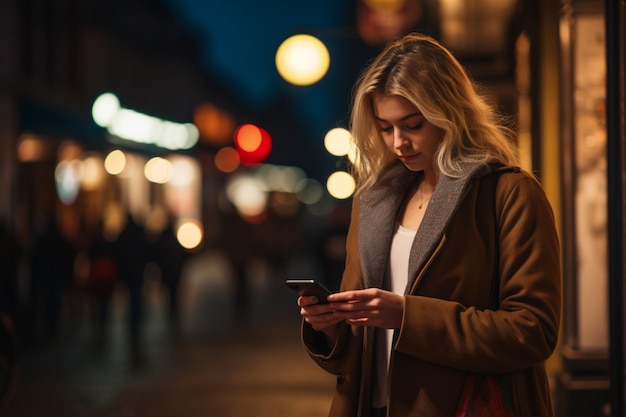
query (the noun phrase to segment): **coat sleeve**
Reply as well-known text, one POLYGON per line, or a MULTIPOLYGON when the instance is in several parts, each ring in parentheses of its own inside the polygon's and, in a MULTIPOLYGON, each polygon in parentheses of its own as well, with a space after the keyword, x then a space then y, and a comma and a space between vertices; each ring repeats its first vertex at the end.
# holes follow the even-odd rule
MULTIPOLYGON (((324 333, 316 331, 307 323, 303 319, 301 329, 302 342, 308 354, 320 367, 329 372, 335 374, 339 372, 347 355, 354 356, 355 346, 359 346, 363 335, 362 329, 344 323, 340 324, 339 336, 334 346, 328 346, 324 333)), ((340 291, 362 288, 361 268, 358 253, 358 202, 355 198, 352 209, 351 220, 346 240, 347 252, 344 271, 341 283, 340 291)))
MULTIPOLYGON (((557 343, 561 306, 561 286, 560 251, 553 213, 542 187, 529 173, 502 175, 498 183, 495 202, 499 212, 499 263, 500 285, 499 308, 495 311, 448 299, 415 295, 406 296, 405 311, 395 348, 398 352, 450 367, 472 372, 506 372, 522 369, 543 361, 551 355, 557 343)), ((456 290, 469 283, 462 283, 456 290)))

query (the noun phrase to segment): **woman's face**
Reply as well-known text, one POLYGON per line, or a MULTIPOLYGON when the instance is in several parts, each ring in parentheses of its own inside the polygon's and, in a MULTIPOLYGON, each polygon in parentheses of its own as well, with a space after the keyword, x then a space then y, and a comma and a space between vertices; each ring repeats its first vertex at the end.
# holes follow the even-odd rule
POLYGON ((403 97, 396 95, 375 95, 373 99, 375 116, 381 136, 389 150, 411 171, 431 171, 434 167, 433 160, 443 135, 443 131, 426 120, 417 107, 403 97))

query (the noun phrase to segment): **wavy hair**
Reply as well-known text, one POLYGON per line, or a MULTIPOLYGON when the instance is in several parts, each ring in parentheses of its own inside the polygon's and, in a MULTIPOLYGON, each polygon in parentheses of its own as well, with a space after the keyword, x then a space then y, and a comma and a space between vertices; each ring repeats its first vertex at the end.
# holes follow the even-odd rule
POLYGON ((499 162, 509 165, 518 165, 517 149, 512 142, 513 132, 481 93, 456 58, 436 40, 424 35, 414 33, 389 43, 364 71, 357 82, 354 92, 350 125, 357 152, 352 169, 356 179, 359 191, 374 184, 380 175, 397 157, 387 148, 379 134, 374 112, 373 97, 379 94, 391 94, 401 96, 414 104, 428 121, 444 132, 435 157, 435 169, 442 174, 452 177, 461 177, 463 173, 461 165, 466 162, 476 162, 480 163, 499 162))

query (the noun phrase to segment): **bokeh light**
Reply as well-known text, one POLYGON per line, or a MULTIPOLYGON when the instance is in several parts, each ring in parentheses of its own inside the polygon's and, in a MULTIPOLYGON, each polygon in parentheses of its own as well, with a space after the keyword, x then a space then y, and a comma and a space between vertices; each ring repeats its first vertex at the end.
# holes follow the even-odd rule
POLYGON ((255 172, 257 176, 261 179, 266 186, 266 191, 275 191, 293 193, 297 191, 297 183, 306 177, 305 171, 298 167, 267 164, 263 164, 258 167, 255 172))
POLYGON ((324 145, 327 151, 331 154, 335 156, 343 156, 347 155, 350 151, 352 141, 350 132, 343 128, 333 128, 326 133, 324 140, 324 145))
POLYGON ((179 187, 183 187, 189 185, 194 178, 195 174, 195 170, 191 160, 186 157, 176 157, 171 163, 172 172, 170 180, 171 184, 179 187))
POLYGON ((59 161, 66 160, 82 160, 84 156, 83 148, 79 144, 72 140, 63 140, 59 146, 57 151, 58 159, 59 161))
POLYGON ((256 165, 265 160, 271 151, 272 141, 268 132, 261 128, 252 124, 245 124, 240 126, 235 133, 235 142, 240 162, 246 165, 256 165))
POLYGON ((235 171, 239 167, 240 163, 239 156, 236 149, 229 147, 224 147, 217 152, 215 156, 214 161, 216 168, 220 171, 224 173, 230 173, 235 171))
MULTIPOLYGON (((412 29, 424 16, 422 2, 418 1, 398 0, 362 0, 357 3, 356 22, 356 29, 361 38, 369 44, 380 46, 389 41, 398 38, 412 29)), ((461 4, 465 2, 458 0, 452 0, 456 3, 461 4)))
POLYGON ((125 225, 126 220, 125 209, 117 202, 110 202, 104 206, 103 213, 103 236, 107 241, 112 242, 119 236, 119 234, 125 225))
POLYGON ((89 156, 82 161, 81 168, 81 185, 83 190, 92 191, 99 189, 104 179, 105 172, 102 159, 98 156, 89 156))
POLYGON ((348 159, 352 164, 356 164, 357 162, 357 150, 354 141, 351 141, 350 144, 349 150, 347 155, 348 159))
POLYGON ((297 198, 303 203, 309 205, 315 204, 319 202, 322 198, 324 194, 324 190, 322 185, 319 181, 310 178, 306 178, 299 181, 296 187, 297 190, 296 193, 297 198))
POLYGON ((95 100, 92 106, 92 116, 97 125, 103 127, 108 127, 113 121, 120 108, 120 103, 118 98, 113 93, 103 93, 95 100))
POLYGON ((356 184, 353 177, 348 173, 344 171, 336 171, 330 175, 327 181, 327 189, 330 195, 337 199, 346 199, 350 197, 354 193, 356 184))
POLYGON ((229 181, 226 186, 226 193, 229 199, 233 204, 241 215, 247 217, 256 217, 263 213, 266 209, 268 197, 260 180, 254 177, 241 175, 234 178, 229 181))
POLYGON ((117 175, 123 172, 126 166, 126 157, 124 153, 120 150, 113 150, 105 157, 104 165, 106 172, 112 175, 117 175))
POLYGON ((184 248, 188 249, 192 249, 196 248, 201 244, 203 237, 203 230, 202 226, 198 220, 184 220, 178 228, 176 235, 179 242, 184 248))
POLYGON ((17 150, 18 159, 22 162, 31 162, 43 160, 49 152, 50 144, 41 137, 31 134, 26 133, 21 136, 19 142, 17 150))
POLYGON ((66 205, 70 205, 74 203, 78 195, 80 189, 81 171, 81 161, 77 159, 71 160, 63 160, 58 163, 55 169, 55 179, 57 194, 61 202, 66 205))
POLYGON ((163 184, 167 183, 171 178, 173 173, 172 164, 167 160, 163 158, 159 157, 153 157, 145 164, 144 171, 145 178, 154 183, 163 184))
POLYGON ((194 123, 198 129, 202 140, 217 146, 226 144, 232 140, 232 136, 236 126, 234 118, 230 114, 211 103, 201 103, 194 111, 193 117, 194 123))
POLYGON ((261 144, 262 140, 262 136, 261 132, 259 128, 251 124, 245 124, 240 127, 237 133, 236 138, 236 142, 239 149, 243 151, 248 153, 253 152, 257 150, 261 144))
POLYGON ((111 93, 104 93, 95 100, 92 107, 92 117, 97 124, 106 128, 109 133, 125 140, 143 144, 150 144, 169 149, 190 149, 199 141, 199 130, 193 123, 177 123, 144 114, 134 110, 121 107, 118 97, 111 93))
POLYGON ((275 58, 276 67, 280 75, 288 82, 295 85, 302 86, 310 85, 319 81, 327 73, 330 63, 330 56, 325 44, 318 39, 310 35, 303 34, 299 34, 288 38, 281 44, 277 50, 275 58))

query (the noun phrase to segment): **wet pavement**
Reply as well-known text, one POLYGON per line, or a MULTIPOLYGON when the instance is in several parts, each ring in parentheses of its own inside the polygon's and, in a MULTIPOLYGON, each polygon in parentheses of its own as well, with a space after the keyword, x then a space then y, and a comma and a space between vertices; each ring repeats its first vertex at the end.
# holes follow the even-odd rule
POLYGON ((259 263, 249 283, 250 307, 247 317, 242 317, 234 306, 232 277, 221 257, 208 255, 195 258, 186 269, 182 291, 182 309, 178 324, 173 324, 167 313, 165 292, 156 280, 148 280, 144 288, 146 304, 142 337, 138 348, 130 343, 126 326, 126 299, 123 289, 116 291, 106 343, 94 345, 94 332, 85 314, 69 314, 55 339, 22 351, 19 384, 6 417, 141 417, 197 417, 321 417, 327 415, 334 378, 316 367, 304 352, 299 340, 299 318, 294 295, 277 275, 259 263))

